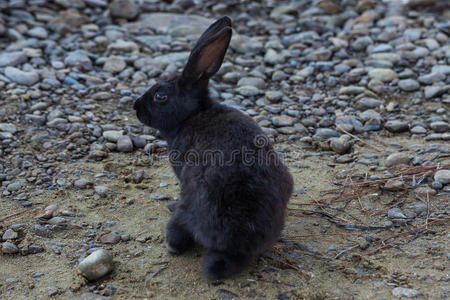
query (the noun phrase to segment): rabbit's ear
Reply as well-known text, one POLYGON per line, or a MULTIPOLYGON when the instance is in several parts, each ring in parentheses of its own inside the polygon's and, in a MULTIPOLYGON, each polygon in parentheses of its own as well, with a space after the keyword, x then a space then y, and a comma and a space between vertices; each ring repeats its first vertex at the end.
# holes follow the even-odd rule
POLYGON ((201 37, 202 41, 199 41, 195 48, 192 51, 187 64, 184 69, 182 77, 189 83, 194 83, 201 79, 209 79, 218 71, 222 63, 232 35, 232 31, 231 27, 227 26, 222 28, 217 32, 211 29, 211 33, 201 37))
POLYGON ((200 46, 209 38, 216 34, 222 29, 226 27, 232 27, 231 19, 229 17, 225 16, 219 19, 211 25, 208 28, 201 36, 198 40, 194 49, 200 46))

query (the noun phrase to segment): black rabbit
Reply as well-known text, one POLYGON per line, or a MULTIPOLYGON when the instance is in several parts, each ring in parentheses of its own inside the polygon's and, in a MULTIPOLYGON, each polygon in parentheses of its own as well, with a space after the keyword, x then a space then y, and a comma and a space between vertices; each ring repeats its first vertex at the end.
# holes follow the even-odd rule
POLYGON ((228 17, 223 17, 210 26, 203 34, 192 51, 184 71, 174 78, 157 83, 135 102, 135 109, 139 120, 145 124, 159 130, 162 135, 168 141, 170 161, 180 182, 181 196, 174 208, 174 213, 167 225, 166 234, 166 245, 171 253, 182 254, 194 240, 207 248, 203 264, 203 272, 208 278, 217 279, 229 277, 244 269, 254 256, 271 247, 277 240, 283 227, 286 207, 293 188, 293 180, 288 170, 279 159, 267 137, 253 120, 238 110, 220 104, 209 97, 208 88, 208 81, 220 68, 232 36, 231 21, 228 17))

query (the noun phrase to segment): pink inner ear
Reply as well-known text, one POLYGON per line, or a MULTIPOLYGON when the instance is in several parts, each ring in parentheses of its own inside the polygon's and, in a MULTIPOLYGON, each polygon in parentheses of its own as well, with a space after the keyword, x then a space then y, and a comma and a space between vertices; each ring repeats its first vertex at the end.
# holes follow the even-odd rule
POLYGON ((201 74, 199 78, 205 73, 212 73, 217 66, 218 63, 219 65, 222 61, 222 57, 224 54, 225 49, 224 48, 228 46, 226 42, 227 38, 227 35, 223 35, 209 45, 204 48, 199 59, 197 67, 201 74))

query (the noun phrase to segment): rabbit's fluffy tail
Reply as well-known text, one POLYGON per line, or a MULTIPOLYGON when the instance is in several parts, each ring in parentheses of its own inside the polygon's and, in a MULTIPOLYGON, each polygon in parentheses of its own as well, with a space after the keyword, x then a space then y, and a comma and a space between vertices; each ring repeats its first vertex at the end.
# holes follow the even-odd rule
POLYGON ((230 277, 237 273, 241 272, 249 263, 251 259, 251 256, 247 254, 230 254, 230 253, 212 250, 208 250, 204 259, 202 269, 205 276, 211 279, 221 279, 230 277))

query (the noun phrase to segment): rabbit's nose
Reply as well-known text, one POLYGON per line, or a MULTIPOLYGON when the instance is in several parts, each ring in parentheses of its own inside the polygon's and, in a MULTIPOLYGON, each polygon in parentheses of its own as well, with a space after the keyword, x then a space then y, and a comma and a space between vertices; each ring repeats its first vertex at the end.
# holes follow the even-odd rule
POLYGON ((134 110, 136 110, 138 105, 138 103, 141 99, 141 97, 139 97, 134 103, 134 110))

